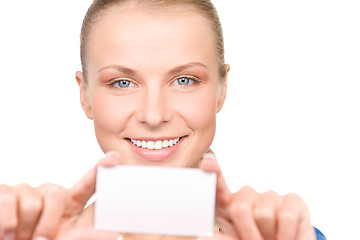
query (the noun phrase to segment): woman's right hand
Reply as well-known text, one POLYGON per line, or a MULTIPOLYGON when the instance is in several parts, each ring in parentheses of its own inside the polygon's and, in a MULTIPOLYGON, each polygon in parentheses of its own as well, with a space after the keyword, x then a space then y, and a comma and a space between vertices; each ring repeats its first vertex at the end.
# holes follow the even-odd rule
POLYGON ((12 187, 5 185, 0 185, 0 239, 3 240, 50 240, 54 239, 58 240, 87 239, 105 239, 107 240, 118 239, 118 234, 113 232, 97 231, 90 227, 83 229, 74 227, 83 210, 84 206, 95 191, 97 166, 113 166, 117 164, 118 153, 110 152, 77 183, 69 189, 53 184, 45 184, 39 187, 34 188, 26 184, 22 184, 12 187))

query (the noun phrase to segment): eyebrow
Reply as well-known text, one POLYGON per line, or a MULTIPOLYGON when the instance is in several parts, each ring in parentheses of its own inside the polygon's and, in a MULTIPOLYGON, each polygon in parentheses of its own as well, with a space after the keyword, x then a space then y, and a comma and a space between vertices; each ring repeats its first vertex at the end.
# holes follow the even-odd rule
POLYGON ((100 72, 107 69, 112 69, 117 71, 122 72, 129 75, 136 75, 137 73, 136 71, 130 68, 119 65, 109 65, 107 66, 106 66, 100 69, 98 72, 100 72))
POLYGON ((170 75, 173 75, 188 69, 190 68, 197 67, 202 67, 207 69, 209 68, 205 65, 199 62, 193 62, 189 63, 175 67, 172 69, 168 71, 169 76, 170 75))
MULTIPOLYGON (((208 69, 209 68, 205 65, 199 62, 189 62, 191 63, 184 64, 173 68, 166 73, 169 75, 173 75, 193 67, 200 67, 208 69)), ((107 69, 112 69, 123 73, 129 75, 137 75, 137 71, 133 69, 124 66, 118 65, 109 65, 100 69, 98 72, 100 72, 107 69)))

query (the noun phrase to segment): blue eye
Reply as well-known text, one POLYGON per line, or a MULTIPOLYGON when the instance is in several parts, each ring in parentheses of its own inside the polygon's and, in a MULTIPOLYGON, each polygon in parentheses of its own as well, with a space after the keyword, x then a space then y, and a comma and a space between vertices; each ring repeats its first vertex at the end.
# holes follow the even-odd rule
POLYGON ((196 83, 198 83, 199 82, 196 77, 186 75, 182 75, 184 76, 181 76, 177 78, 176 79, 173 83, 173 85, 177 85, 184 86, 190 85, 196 83))
POLYGON ((182 77, 180 78, 179 78, 176 80, 179 85, 187 85, 193 82, 194 81, 186 77, 182 77))
POLYGON ((131 81, 124 79, 118 79, 118 80, 111 84, 114 86, 120 88, 128 88, 134 86, 134 82, 133 84, 131 81))

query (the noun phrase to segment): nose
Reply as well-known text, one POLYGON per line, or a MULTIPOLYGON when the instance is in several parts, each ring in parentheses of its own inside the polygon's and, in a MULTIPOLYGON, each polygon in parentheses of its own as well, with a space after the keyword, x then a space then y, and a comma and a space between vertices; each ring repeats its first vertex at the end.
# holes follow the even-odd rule
POLYGON ((164 90, 160 88, 156 89, 153 88, 145 90, 143 94, 143 98, 137 112, 137 118, 139 122, 148 126, 154 128, 161 126, 161 125, 170 121, 173 115, 168 103, 169 100, 164 90))

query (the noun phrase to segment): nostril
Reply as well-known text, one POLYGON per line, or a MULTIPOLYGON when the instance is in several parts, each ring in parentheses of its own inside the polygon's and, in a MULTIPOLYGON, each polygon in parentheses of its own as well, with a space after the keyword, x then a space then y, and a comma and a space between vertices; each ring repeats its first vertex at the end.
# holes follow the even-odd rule
POLYGON ((172 117, 172 111, 169 104, 170 99, 165 94, 162 88, 158 87, 150 86, 152 87, 147 88, 141 100, 141 104, 138 109, 137 116, 140 123, 148 125, 150 127, 157 127, 164 123, 170 121, 172 117))
POLYGON ((162 124, 170 121, 172 117, 170 111, 164 108, 160 108, 152 107, 141 111, 139 114, 139 115, 138 119, 141 123, 146 124, 152 127, 156 127, 162 124))

